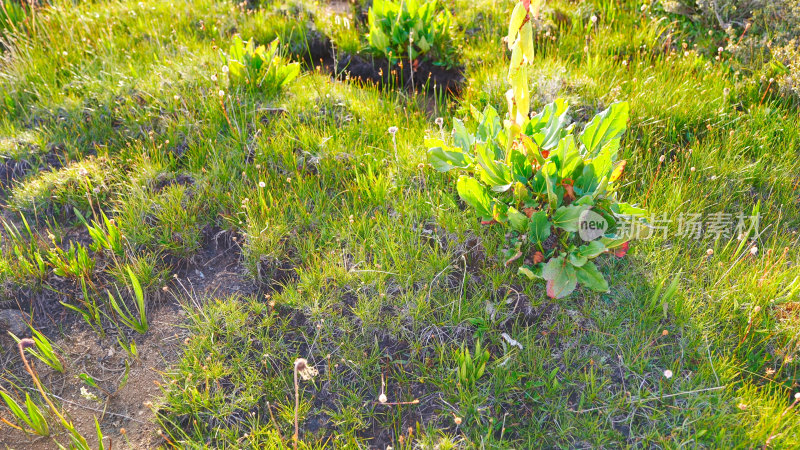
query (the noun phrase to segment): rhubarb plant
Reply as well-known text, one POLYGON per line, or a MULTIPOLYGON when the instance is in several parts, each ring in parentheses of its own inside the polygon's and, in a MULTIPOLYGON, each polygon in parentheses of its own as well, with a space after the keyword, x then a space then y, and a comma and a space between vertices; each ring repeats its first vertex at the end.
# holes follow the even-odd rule
POLYGON ((419 58, 426 58, 435 64, 450 67, 455 65, 457 58, 455 42, 456 38, 452 31, 452 16, 448 10, 439 6, 437 0, 375 0, 370 8, 368 15, 369 27, 368 42, 370 51, 379 56, 387 58, 392 65, 401 60, 415 61, 419 58))
POLYGON ((251 38, 245 43, 238 35, 233 37, 229 52, 226 56, 228 63, 228 77, 232 88, 242 86, 250 90, 259 90, 271 94, 277 93, 293 80, 300 74, 300 64, 296 62, 289 62, 281 54, 278 38, 271 42, 268 47, 261 45, 256 46, 251 38))
POLYGON ((471 107, 471 115, 477 125, 471 131, 460 119, 454 119, 451 140, 444 137, 426 139, 430 164, 440 172, 459 171, 456 187, 460 198, 475 210, 484 224, 499 224, 508 229, 509 247, 506 251, 506 266, 519 265, 518 272, 532 279, 545 279, 547 294, 553 298, 567 297, 580 284, 595 291, 606 292, 610 287, 593 260, 606 252, 623 257, 637 227, 622 219, 641 217, 645 210, 618 201, 616 194, 626 163, 617 159, 628 118, 628 103, 620 102, 599 113, 578 132, 568 122, 568 104, 561 98, 546 106, 537 114, 531 116, 527 66, 533 62, 533 30, 531 22, 538 12, 539 4, 521 0, 512 11, 507 40, 511 55, 507 78, 510 88, 506 94, 508 113, 504 120, 490 105, 481 112, 471 107))

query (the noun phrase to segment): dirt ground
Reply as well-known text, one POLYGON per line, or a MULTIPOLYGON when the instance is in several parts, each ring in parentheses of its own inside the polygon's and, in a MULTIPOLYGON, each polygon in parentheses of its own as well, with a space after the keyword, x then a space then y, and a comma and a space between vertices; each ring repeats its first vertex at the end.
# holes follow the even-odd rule
MULTIPOLYGON (((252 294, 258 289, 254 282, 243 276, 238 245, 227 233, 213 230, 206 233, 205 247, 190 261, 181 261, 176 264, 173 279, 166 291, 162 290, 155 294, 148 315, 151 329, 144 335, 132 333, 126 335, 135 340, 139 358, 133 358, 121 347, 115 330, 109 331, 102 337, 84 322, 73 317, 59 335, 46 334, 59 349, 66 369, 62 375, 35 359, 31 362, 52 399, 75 425, 91 446, 96 448, 95 416, 100 423, 106 447, 139 449, 156 447, 164 443, 154 416, 163 376, 181 357, 181 347, 188 334, 184 327, 186 313, 181 304, 195 306, 210 298, 238 294, 252 294), (105 392, 89 386, 78 377, 84 373, 90 375, 105 392), (98 399, 83 395, 80 388, 85 388, 98 399)), ((52 449, 58 447, 51 439, 23 433, 5 425, 0 425, 0 448, 23 449, 52 449)), ((33 382, 23 369, 15 346, 4 342, 0 356, 0 368, 17 378, 14 382, 34 392, 33 382)), ((48 421, 56 439, 63 444, 69 443, 69 437, 53 416, 48 421)), ((13 423, 7 412, 2 412, 4 416, 13 423)))

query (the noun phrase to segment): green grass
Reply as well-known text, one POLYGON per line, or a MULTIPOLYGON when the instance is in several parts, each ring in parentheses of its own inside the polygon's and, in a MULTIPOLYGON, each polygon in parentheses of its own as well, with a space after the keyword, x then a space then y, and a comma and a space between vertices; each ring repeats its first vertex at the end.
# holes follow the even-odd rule
MULTIPOLYGON (((800 447, 800 425, 793 396, 798 391, 798 111, 782 99, 753 90, 726 60, 717 61, 712 52, 682 48, 677 36, 665 52, 667 24, 635 1, 551 1, 538 37, 531 72, 532 102, 536 110, 559 95, 570 100, 573 120, 585 121, 614 101, 628 100, 632 115, 620 154, 627 162, 621 200, 645 206, 655 218, 675 218, 668 236, 634 242, 626 259, 601 257, 598 262, 612 289, 606 295, 580 290, 563 301, 547 299, 543 284, 523 279, 501 261, 504 239, 500 228, 480 226, 473 212, 457 199, 454 176, 435 173, 426 163, 424 136, 440 133, 435 117, 468 118, 470 106, 494 105, 503 114, 507 63, 501 37, 513 2, 500 0, 458 1, 451 8, 460 29, 480 29, 466 34, 462 59, 467 81, 459 98, 436 99, 332 79, 326 72, 307 67, 278 97, 230 89, 221 68, 233 32, 265 44, 278 36, 295 46, 301 23, 291 12, 296 7, 276 0, 251 10, 228 1, 55 2, 37 11, 37 25, 15 36, 0 65, 0 151, 5 157, 33 161, 2 199, 7 219, 18 222, 20 255, 49 252, 51 241, 69 249, 70 231, 83 226, 72 211, 102 223, 101 210, 119 225, 126 251, 90 253, 98 261, 90 278, 102 300, 104 289, 124 285, 130 264, 148 295, 200 254, 211 231, 226 230, 236 238, 241 277, 263 288, 258 294, 208 298, 200 292, 178 296, 187 311, 191 336, 183 356, 165 376, 163 395, 155 403, 167 446, 261 447, 291 445, 295 402, 292 368, 295 358, 306 358, 321 373, 300 385, 300 444, 309 448, 369 445, 411 448, 416 443, 443 447, 800 447), (761 214, 760 234, 742 243, 736 236, 677 237, 677 219, 692 214, 761 214), (484 374, 473 384, 459 384, 458 365, 462 346, 473 352, 478 342, 491 353, 484 374), (24 214, 35 236, 29 236, 18 216, 24 214), (387 129, 397 125, 396 148, 387 129)), ((63 289, 51 266, 44 274, 14 251, 14 240, 4 239, 0 270, 8 294, 18 285, 63 289)), ((306 4, 319 30, 338 39, 345 51, 359 51, 365 25, 350 17, 350 30, 330 19, 323 4, 306 4)))

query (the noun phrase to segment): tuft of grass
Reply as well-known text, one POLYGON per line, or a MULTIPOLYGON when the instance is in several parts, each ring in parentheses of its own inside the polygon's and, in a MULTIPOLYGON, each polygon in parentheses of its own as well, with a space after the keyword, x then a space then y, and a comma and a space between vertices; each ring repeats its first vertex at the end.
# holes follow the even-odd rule
POLYGON ((111 188, 111 177, 109 173, 112 169, 107 159, 100 157, 73 163, 60 169, 44 172, 15 186, 10 198, 10 204, 14 209, 31 215, 41 220, 53 216, 61 218, 73 219, 75 209, 84 215, 92 215, 95 205, 104 203, 108 198, 111 188))

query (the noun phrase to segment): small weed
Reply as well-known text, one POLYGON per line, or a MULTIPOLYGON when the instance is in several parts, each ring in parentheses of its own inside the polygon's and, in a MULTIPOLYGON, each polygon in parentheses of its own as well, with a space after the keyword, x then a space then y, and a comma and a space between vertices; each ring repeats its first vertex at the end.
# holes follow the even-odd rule
POLYGON ((117 317, 124 324, 135 331, 142 334, 146 333, 149 328, 146 311, 146 303, 143 291, 140 282, 132 270, 128 266, 127 270, 129 281, 133 291, 133 298, 135 306, 135 310, 131 310, 124 301, 118 289, 116 298, 110 291, 108 293, 109 303, 117 315, 117 317))
POLYGON ((475 350, 471 354, 469 349, 462 345, 456 355, 458 382, 463 389, 468 390, 473 389, 476 385, 478 380, 484 375, 490 355, 488 349, 482 348, 480 341, 476 341, 475 350))
MULTIPOLYGON (((36 434, 42 436, 50 436, 50 430, 47 422, 40 408, 32 400, 29 394, 25 394, 25 405, 27 412, 22 409, 14 399, 4 392, 0 391, 0 395, 16 419, 19 425, 25 425, 36 434)), ((4 419, 0 418, 6 424, 14 428, 25 430, 19 426, 15 426, 4 419)))
POLYGON ((53 247, 47 255, 48 260, 53 269, 54 274, 61 277, 73 279, 88 279, 94 270, 95 265, 95 261, 89 254, 88 250, 82 244, 71 241, 69 248, 65 251, 54 242, 53 247))
POLYGON ((82 214, 76 209, 75 213, 84 224, 93 240, 92 251, 99 251, 104 249, 109 251, 117 257, 123 256, 125 251, 124 247, 122 234, 119 228, 113 219, 109 219, 103 211, 101 211, 102 223, 92 220, 91 225, 87 223, 82 214))
MULTIPOLYGON (((50 341, 39 331, 30 326, 33 337, 35 343, 35 347, 28 347, 26 350, 36 358, 58 372, 63 373, 64 371, 64 367, 61 359, 54 349, 54 348, 50 341)), ((22 340, 12 335, 12 336, 18 344, 22 340)))

